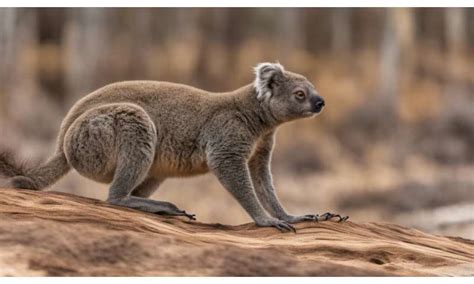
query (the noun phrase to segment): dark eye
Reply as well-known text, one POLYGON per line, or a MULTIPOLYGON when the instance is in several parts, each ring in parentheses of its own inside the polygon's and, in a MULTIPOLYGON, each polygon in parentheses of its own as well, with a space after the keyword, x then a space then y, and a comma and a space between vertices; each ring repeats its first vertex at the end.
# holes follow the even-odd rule
POLYGON ((295 97, 299 100, 301 100, 305 99, 306 95, 303 91, 297 91, 294 93, 295 97))

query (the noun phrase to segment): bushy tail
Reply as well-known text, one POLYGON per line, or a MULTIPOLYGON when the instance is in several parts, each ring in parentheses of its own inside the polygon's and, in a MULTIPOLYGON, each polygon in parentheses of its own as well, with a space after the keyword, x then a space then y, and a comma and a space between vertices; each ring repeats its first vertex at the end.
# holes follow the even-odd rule
POLYGON ((6 186, 17 188, 31 189, 38 190, 43 189, 54 183, 58 180, 70 170, 70 167, 65 156, 62 152, 57 153, 46 162, 37 166, 28 166, 27 164, 18 162, 11 153, 4 151, 0 151, 0 177, 7 178, 6 186))

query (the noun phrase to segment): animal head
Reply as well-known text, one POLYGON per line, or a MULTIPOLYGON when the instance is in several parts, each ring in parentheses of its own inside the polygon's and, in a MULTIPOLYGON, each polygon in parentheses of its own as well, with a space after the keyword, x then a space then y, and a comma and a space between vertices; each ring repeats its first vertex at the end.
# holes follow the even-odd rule
POLYGON ((256 76, 254 84, 257 94, 257 98, 264 103, 268 104, 270 110, 275 117, 282 121, 287 121, 295 119, 313 116, 321 112, 325 104, 324 99, 318 93, 313 85, 302 75, 286 71, 283 66, 278 63, 260 63, 254 68, 256 76))

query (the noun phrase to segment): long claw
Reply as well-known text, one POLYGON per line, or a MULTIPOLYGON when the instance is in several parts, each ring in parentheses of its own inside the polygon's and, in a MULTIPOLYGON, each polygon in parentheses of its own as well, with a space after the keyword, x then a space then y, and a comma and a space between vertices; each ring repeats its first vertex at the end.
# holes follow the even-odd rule
POLYGON ((304 219, 302 220, 309 221, 318 221, 319 217, 319 215, 315 214, 317 215, 308 215, 304 216, 304 219))
POLYGON ((341 223, 339 222, 344 222, 348 220, 349 218, 349 216, 344 216, 346 217, 343 217, 337 222, 341 223))
POLYGON ((339 214, 335 214, 328 212, 325 213, 320 216, 325 219, 321 221, 326 221, 336 217, 340 219, 336 222, 343 222, 347 220, 348 220, 349 216, 344 216, 344 217, 339 214))
POLYGON ((181 210, 181 213, 182 215, 187 217, 191 220, 196 220, 196 214, 190 214, 183 210, 182 212, 181 210))
POLYGON ((296 230, 291 224, 285 223, 283 226, 289 230, 287 231, 294 231, 292 232, 296 233, 296 230))
POLYGON ((291 225, 288 226, 292 229, 292 230, 295 234, 297 232, 295 227, 291 225))
POLYGON ((279 225, 274 226, 281 232, 286 232, 286 229, 282 226, 278 224, 279 225))
POLYGON ((340 221, 342 218, 342 216, 338 214, 334 214, 330 217, 333 218, 339 218, 340 221))
POLYGON ((282 222, 282 223, 277 224, 274 226, 282 232, 287 232, 287 231, 289 232, 294 231, 292 232, 296 233, 296 230, 291 224, 285 223, 282 222))
POLYGON ((321 215, 321 217, 325 219, 322 221, 326 221, 329 220, 332 216, 333 215, 329 212, 327 212, 321 215))

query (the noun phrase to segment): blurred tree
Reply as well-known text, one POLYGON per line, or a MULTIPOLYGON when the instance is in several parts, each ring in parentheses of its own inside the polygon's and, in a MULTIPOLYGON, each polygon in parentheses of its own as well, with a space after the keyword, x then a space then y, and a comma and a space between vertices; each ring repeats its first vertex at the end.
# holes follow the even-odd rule
MULTIPOLYGON (((32 137, 43 131, 42 137, 53 139, 57 127, 46 122, 39 128, 30 122, 48 121, 44 113, 63 114, 73 102, 94 89, 114 81, 140 79, 176 81, 215 91, 227 90, 248 82, 253 78, 249 68, 258 61, 279 60, 290 69, 306 74, 328 98, 328 103, 337 103, 338 108, 329 108, 317 123, 331 129, 338 121, 349 120, 344 131, 359 125, 360 144, 365 145, 366 132, 375 132, 392 127, 405 102, 412 105, 406 112, 426 111, 432 99, 436 101, 442 93, 452 97, 454 93, 460 93, 462 98, 456 102, 462 105, 473 90, 472 63, 474 40, 474 9, 405 8, 401 9, 367 8, 347 9, 307 8, 223 9, 219 8, 193 9, 160 8, 120 9, 19 9, 1 8, 0 14, 0 115, 15 123, 32 137), (365 117, 361 120, 353 119, 351 111, 356 112, 362 103, 365 117), (376 119, 369 128, 365 122, 376 119), (375 94, 374 98, 362 97, 367 94, 375 94), (42 114, 39 121, 34 113, 42 114), (374 112, 366 106, 371 103, 374 112)), ((384 139, 390 136, 378 135, 384 139)))
POLYGON ((463 95, 463 93, 470 93, 465 83, 464 82, 460 84, 456 82, 456 78, 462 78, 462 63, 466 49, 467 44, 466 21, 466 14, 464 9, 460 8, 445 9, 445 32, 447 51, 447 61, 446 63, 447 67, 446 76, 449 77, 445 81, 445 88, 444 93, 452 97, 456 95, 463 95))
POLYGON ((280 53, 283 56, 279 59, 283 62, 289 61, 292 54, 291 50, 299 50, 303 49, 306 45, 306 40, 304 34, 304 28, 302 25, 302 16, 301 9, 291 8, 282 8, 278 10, 278 16, 275 21, 277 25, 278 48, 280 49, 280 53))
POLYGON ((16 29, 17 9, 11 8, 0 9, 0 81, 0 118, 6 110, 6 97, 4 93, 8 92, 8 86, 12 79, 11 73, 14 68, 14 54, 17 41, 15 35, 16 29))
POLYGON ((333 52, 335 52, 338 56, 342 56, 347 55, 352 48, 351 37, 352 37, 351 30, 351 9, 347 8, 337 8, 332 10, 332 15, 331 22, 332 30, 331 32, 332 36, 331 47, 333 52))
POLYGON ((379 83, 381 83, 381 87, 380 91, 386 106, 392 108, 396 106, 396 102, 399 84, 399 74, 400 76, 399 68, 401 48, 397 30, 399 24, 396 20, 396 14, 400 10, 392 9, 390 10, 385 10, 386 14, 384 26, 384 31, 381 46, 380 75, 379 83))
POLYGON ((466 14, 464 9, 460 8, 445 9, 446 35, 448 50, 452 53, 459 52, 465 49, 466 45, 466 14))
POLYGON ((128 11, 130 19, 129 22, 134 23, 129 28, 127 39, 123 44, 127 44, 129 57, 127 69, 127 78, 123 78, 128 80, 135 79, 153 79, 151 78, 147 78, 150 73, 156 73, 158 72, 149 70, 160 66, 152 66, 149 64, 151 55, 149 52, 153 44, 152 27, 153 9, 143 8, 128 11))
POLYGON ((55 102, 60 104, 64 103, 66 89, 65 86, 65 76, 62 68, 64 65, 61 47, 63 38, 63 29, 66 21, 65 16, 65 9, 53 8, 46 8, 44 9, 39 9, 37 13, 37 23, 38 53, 37 59, 38 61, 38 83, 41 88, 45 90, 45 94, 51 98, 55 102))
MULTIPOLYGON (((99 86, 101 79, 106 80, 103 76, 107 74, 107 58, 110 53, 110 44, 108 40, 108 35, 110 32, 108 29, 108 14, 110 10, 99 8, 87 8, 83 9, 75 9, 67 10, 67 16, 68 20, 65 29, 65 71, 67 87, 70 94, 68 104, 71 104, 86 93, 91 91, 99 86)), ((119 58, 114 58, 114 60, 122 60, 119 58)))

